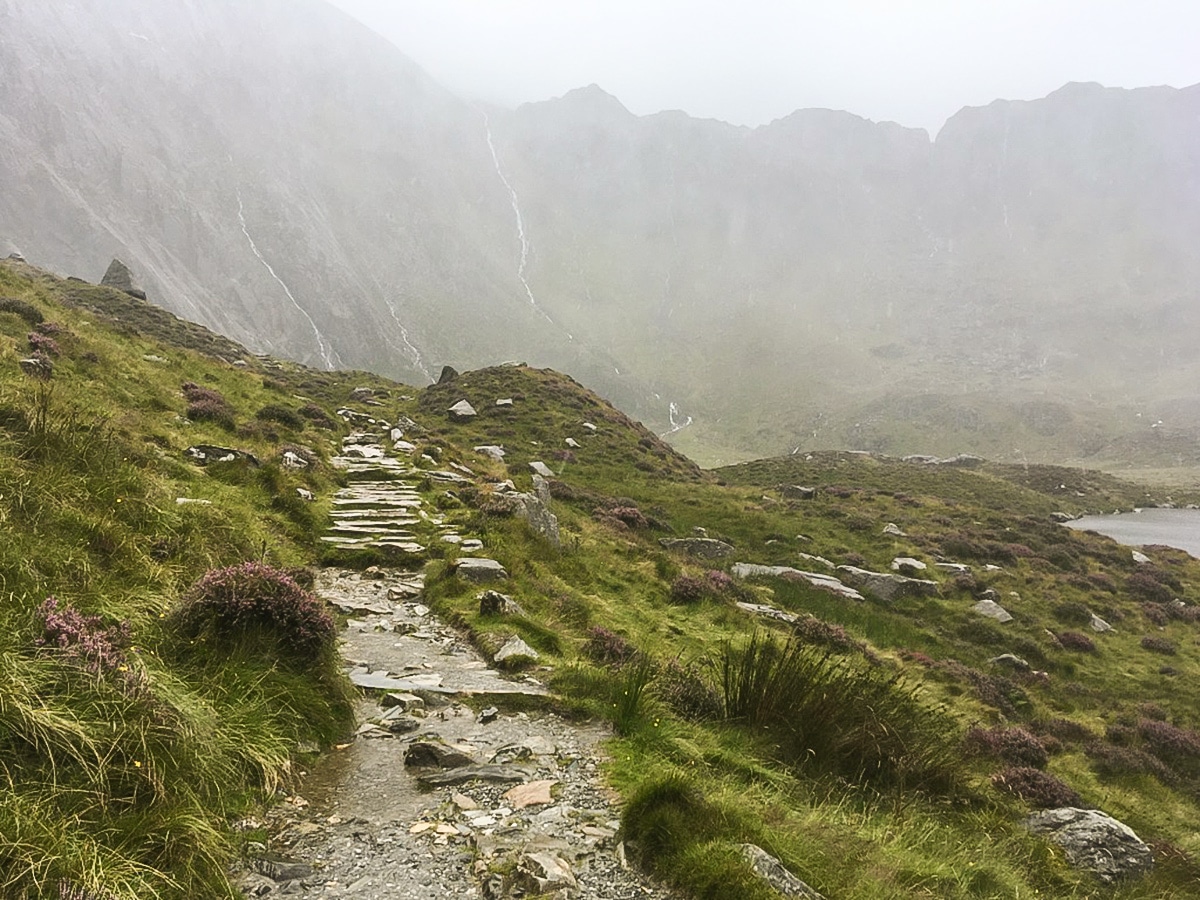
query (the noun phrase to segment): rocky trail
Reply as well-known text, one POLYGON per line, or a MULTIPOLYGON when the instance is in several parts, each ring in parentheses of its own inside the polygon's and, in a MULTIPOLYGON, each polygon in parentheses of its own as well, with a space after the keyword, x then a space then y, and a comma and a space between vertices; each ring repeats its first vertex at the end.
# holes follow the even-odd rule
POLYGON ((452 524, 424 509, 416 484, 427 477, 453 482, 463 476, 416 467, 395 454, 412 453, 398 429, 384 433, 367 428, 348 437, 337 463, 346 469, 351 483, 338 496, 326 540, 349 549, 383 544, 412 559, 413 567, 356 571, 329 567, 319 574, 316 592, 349 617, 339 645, 350 678, 361 690, 354 737, 317 760, 303 776, 296 792, 244 828, 269 836, 251 847, 256 858, 238 881, 247 895, 393 900, 542 897, 624 900, 673 897, 626 865, 623 845, 617 839, 619 811, 601 779, 601 743, 607 728, 564 721, 536 700, 548 690, 531 676, 509 677, 497 671, 454 629, 439 621, 421 601, 423 551, 430 541, 447 540, 468 551, 483 550, 481 542, 460 536, 452 524))

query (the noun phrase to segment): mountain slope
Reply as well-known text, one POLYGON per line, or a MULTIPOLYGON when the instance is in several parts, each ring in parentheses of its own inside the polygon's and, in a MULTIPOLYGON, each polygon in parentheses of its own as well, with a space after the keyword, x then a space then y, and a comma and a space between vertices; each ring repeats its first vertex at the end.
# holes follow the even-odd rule
POLYGON ((518 359, 571 371, 659 430, 695 420, 672 438, 705 461, 808 447, 855 446, 894 453, 975 451, 994 456, 1122 462, 1159 418, 1186 436, 1200 428, 1188 386, 1195 381, 1199 260, 1192 238, 1200 223, 1200 88, 1122 90, 1071 84, 1044 99, 962 110, 932 142, 924 132, 825 110, 803 110, 755 130, 667 113, 637 118, 595 86, 511 112, 473 108, 444 91, 394 48, 319 0, 163 4, 123 0, 104 7, 1 0, 0 73, 11 87, 0 106, 0 244, 63 271, 95 279, 114 255, 129 263, 157 301, 247 343, 320 366, 345 364, 423 383, 448 362, 467 367, 518 359))

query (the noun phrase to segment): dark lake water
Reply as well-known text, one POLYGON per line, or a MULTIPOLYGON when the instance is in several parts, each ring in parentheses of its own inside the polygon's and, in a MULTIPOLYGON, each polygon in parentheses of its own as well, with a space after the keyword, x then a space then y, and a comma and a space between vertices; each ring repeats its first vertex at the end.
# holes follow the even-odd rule
POLYGON ((1152 544, 1161 544, 1181 549, 1196 557, 1200 557, 1200 510, 1190 509, 1148 509, 1136 512, 1084 517, 1067 523, 1069 527, 1082 530, 1092 530, 1111 537, 1122 544, 1137 546, 1152 544))

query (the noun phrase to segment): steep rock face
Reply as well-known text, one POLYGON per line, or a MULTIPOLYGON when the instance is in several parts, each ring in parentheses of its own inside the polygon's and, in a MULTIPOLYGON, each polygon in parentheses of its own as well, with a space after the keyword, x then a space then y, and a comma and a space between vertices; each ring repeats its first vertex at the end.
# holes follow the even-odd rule
POLYGON ((511 211, 491 168, 481 113, 455 99, 373 34, 321 2, 268 0, 245 5, 195 0, 166 5, 143 0, 116 0, 101 12, 56 0, 38 5, 5 0, 0 5, 0 71, 6 86, 0 176, 6 186, 0 205, 5 240, 28 256, 95 281, 114 254, 128 262, 157 301, 249 343, 317 365, 373 366, 421 380, 439 356, 488 352, 517 353, 514 326, 549 344, 566 344, 520 304, 519 285, 510 275, 511 211))
POLYGON ((661 429, 696 419, 678 438, 694 453, 706 442, 739 444, 743 453, 778 452, 781 447, 851 446, 895 453, 1022 452, 1030 457, 1145 452, 1145 441, 1109 442, 1137 430, 1133 411, 1171 419, 1181 446, 1200 422, 1191 389, 1198 372, 1200 253, 1200 87, 1127 91, 1071 84, 1045 99, 963 110, 937 135, 827 110, 802 110, 755 130, 668 112, 638 118, 595 85, 510 112, 475 108, 448 94, 390 45, 320 1, 116 0, 100 10, 62 0, 0 0, 0 252, 19 251, 34 262, 95 281, 113 256, 126 261, 152 300, 260 349, 314 364, 369 368, 417 382, 432 381, 443 363, 474 367, 516 358, 569 371, 661 429))

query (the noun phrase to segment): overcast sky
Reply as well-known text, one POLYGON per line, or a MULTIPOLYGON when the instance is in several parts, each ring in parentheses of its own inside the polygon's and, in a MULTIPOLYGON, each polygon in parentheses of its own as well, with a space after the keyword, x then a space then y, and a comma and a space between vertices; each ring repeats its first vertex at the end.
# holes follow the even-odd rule
POLYGON ((758 125, 805 107, 844 109, 874 120, 890 120, 935 131, 963 105, 984 105, 994 99, 1037 99, 1070 81, 1097 81, 1110 86, 1189 85, 1200 82, 1200 0, 736 0, 330 0, 389 39, 447 87, 466 98, 486 100, 506 106, 558 96, 573 88, 596 82, 638 115, 672 108, 739 124, 758 125))

